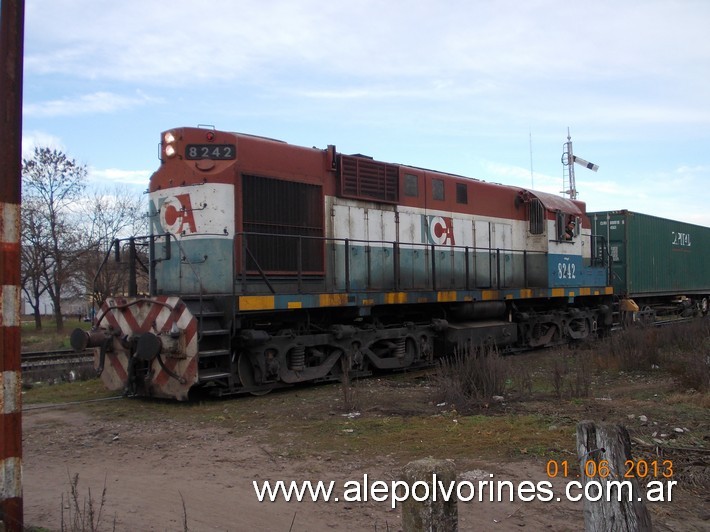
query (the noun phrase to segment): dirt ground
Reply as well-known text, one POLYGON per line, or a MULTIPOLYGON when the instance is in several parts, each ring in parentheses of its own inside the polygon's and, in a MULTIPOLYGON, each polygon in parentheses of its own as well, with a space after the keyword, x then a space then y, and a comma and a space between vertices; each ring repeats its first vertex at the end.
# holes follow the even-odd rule
MULTIPOLYGON (((61 494, 69 498, 70 475, 79 474, 78 486, 82 501, 88 498, 88 490, 98 503, 105 483, 106 497, 102 530, 112 530, 114 517, 117 530, 184 531, 184 515, 189 530, 202 531, 282 530, 305 531, 345 530, 399 530, 401 522, 399 509, 392 510, 386 502, 259 503, 251 481, 276 480, 333 480, 341 484, 348 480, 361 480, 366 472, 370 479, 392 480, 399 465, 387 459, 369 463, 352 456, 298 462, 275 455, 248 435, 237 435, 213 428, 208 432, 160 420, 147 426, 130 423, 108 423, 69 409, 25 413, 24 499, 26 523, 54 530, 61 524, 61 494)), ((581 522, 581 508, 574 503, 472 503, 459 505, 461 529, 517 530, 521 526, 554 530, 576 530, 581 522)), ((500 478, 515 480, 544 479, 544 465, 536 461, 511 464, 481 463, 479 468, 500 478)), ((64 508, 65 521, 69 519, 69 508, 64 508)))
MULTIPOLYGON (((130 399, 55 407, 28 404, 23 415, 23 478, 25 525, 55 530, 72 519, 71 478, 78 474, 77 490, 80 507, 92 502, 98 509, 105 487, 105 497, 99 530, 138 531, 255 531, 401 530, 401 504, 393 510, 388 502, 269 502, 258 502, 252 481, 335 481, 337 496, 347 481, 380 480, 388 482, 399 478, 412 453, 399 451, 396 445, 375 451, 325 443, 317 447, 288 423, 291 418, 312 424, 324 423, 346 440, 353 431, 334 404, 341 395, 337 384, 185 407, 130 399), (134 409, 137 415, 126 415, 126 410, 134 409)), ((584 530, 583 504, 564 501, 564 478, 552 481, 556 496, 562 495, 562 501, 470 502, 458 504, 459 530, 584 530)), ((484 450, 474 437, 466 437, 467 457, 454 457, 459 479, 474 481, 491 478, 516 482, 549 480, 545 470, 548 454, 523 450, 513 457, 484 450)), ((399 380, 396 386, 386 379, 369 379, 360 389, 366 406, 361 417, 395 423, 408 415, 442 417, 434 403, 425 401, 430 390, 420 382, 399 380)), ((650 506, 655 530, 706 530, 710 523, 710 499, 707 492, 679 484, 671 502, 650 506)), ((605 402, 592 399, 586 402, 527 402, 516 407, 525 415, 529 410, 555 410, 559 419, 596 417, 601 420, 628 417, 605 402)), ((427 447, 436 458, 447 458, 443 440, 440 453, 434 440, 427 447)), ((695 417, 686 423, 693 431, 700 423, 695 417)), ((557 456, 574 458, 571 452, 557 449, 557 456)), ((563 430, 573 441, 573 422, 563 430)))

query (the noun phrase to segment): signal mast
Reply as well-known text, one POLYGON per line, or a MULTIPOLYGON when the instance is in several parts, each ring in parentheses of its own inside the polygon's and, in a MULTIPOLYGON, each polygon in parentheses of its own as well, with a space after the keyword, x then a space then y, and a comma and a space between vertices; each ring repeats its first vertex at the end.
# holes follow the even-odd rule
POLYGON ((563 152, 561 160, 563 167, 563 190, 561 194, 568 195, 571 200, 577 199, 577 193, 574 172, 574 162, 595 172, 599 169, 598 165, 589 162, 573 154, 572 143, 570 133, 568 128, 567 142, 563 144, 563 152))

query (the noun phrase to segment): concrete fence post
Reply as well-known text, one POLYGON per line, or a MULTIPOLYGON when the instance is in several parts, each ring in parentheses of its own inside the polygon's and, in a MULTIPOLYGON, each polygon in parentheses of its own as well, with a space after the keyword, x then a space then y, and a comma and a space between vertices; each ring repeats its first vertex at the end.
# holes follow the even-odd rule
POLYGON ((454 489, 449 501, 445 501, 442 491, 447 492, 451 482, 456 482, 456 474, 453 461, 428 458, 408 463, 403 469, 402 479, 407 485, 409 490, 409 496, 402 504, 402 526, 403 532, 456 532, 458 528, 458 512, 454 489))

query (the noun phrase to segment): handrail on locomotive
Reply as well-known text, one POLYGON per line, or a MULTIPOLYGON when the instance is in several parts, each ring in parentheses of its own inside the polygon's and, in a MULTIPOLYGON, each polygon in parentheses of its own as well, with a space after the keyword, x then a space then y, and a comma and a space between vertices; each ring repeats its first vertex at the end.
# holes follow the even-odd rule
MULTIPOLYGON (((249 239, 262 237, 295 239, 297 242, 295 268, 285 273, 271 274, 275 278, 296 278, 296 293, 323 290, 348 293, 353 291, 384 290, 466 290, 485 288, 493 289, 542 287, 547 285, 544 279, 534 280, 529 274, 531 264, 538 258, 548 257, 549 252, 498 248, 428 244, 393 241, 380 241, 263 233, 240 232, 235 235, 235 250, 241 250, 241 261, 238 269, 234 266, 236 284, 241 285, 241 294, 250 293, 250 289, 264 290, 252 281, 260 277, 271 294, 276 292, 267 272, 263 269, 249 249, 249 239), (331 253, 331 267, 336 262, 337 244, 341 244, 343 251, 342 271, 337 271, 330 280, 325 278, 322 271, 306 271, 303 265, 304 241, 322 242, 324 253, 331 253), (419 251, 427 262, 428 274, 424 284, 407 284, 402 281, 403 267, 399 258, 403 249, 419 251), (365 285, 354 288, 352 281, 350 251, 358 246, 364 248, 367 274, 365 285), (380 248, 382 254, 390 258, 383 263, 392 268, 389 285, 378 285, 373 279, 374 262, 371 251, 380 248), (463 269, 445 268, 450 276, 449 283, 439 278, 437 271, 447 259, 451 266, 454 253, 459 253, 464 259, 456 264, 463 269), (320 278, 324 284, 317 288, 317 284, 309 290, 305 289, 305 279, 316 280, 320 278), (522 272, 508 269, 506 282, 506 263, 517 263, 522 272), (252 261, 253 267, 249 269, 248 260, 252 261)), ((592 235, 589 237, 592 253, 585 266, 608 267, 605 237, 592 235)))
MULTIPOLYGON (((233 236, 233 296, 262 293, 276 293, 275 282, 295 280, 294 291, 299 294, 322 291, 349 293, 355 291, 390 289, 394 291, 423 290, 530 288, 545 286, 544 279, 535 280, 530 274, 533 263, 547 256, 548 252, 498 248, 426 244, 392 241, 379 241, 253 232, 239 232, 233 236), (249 246, 249 241, 259 238, 290 239, 296 242, 296 258, 293 269, 280 272, 266 271, 261 265, 249 246), (336 263, 336 248, 340 243, 343 251, 340 269, 327 279, 322 268, 318 271, 306 269, 303 263, 304 247, 310 241, 325 255, 330 254, 331 265, 336 263), (422 253, 428 273, 423 283, 403 282, 403 267, 400 259, 402 248, 422 253), (351 251, 359 246, 365 249, 364 257, 367 274, 365 285, 354 286, 351 251), (373 269, 383 264, 374 264, 372 249, 380 249, 383 256, 390 257, 384 263, 390 267, 389 285, 383 286, 373 279, 373 269), (464 258, 451 268, 451 258, 457 252, 464 258), (446 270, 450 278, 442 279, 437 270, 446 270), (448 256, 449 265, 442 265, 448 256), (510 270, 512 264, 518 264, 517 268, 510 270), (462 267, 462 271, 457 271, 456 266, 462 267)), ((203 283, 194 261, 189 259, 179 238, 168 232, 160 234, 140 236, 114 240, 94 278, 94 290, 98 277, 113 252, 117 263, 121 260, 120 244, 128 241, 129 259, 128 264, 129 276, 126 294, 135 298, 139 293, 137 279, 138 265, 148 276, 148 295, 154 296, 161 292, 155 274, 155 264, 172 259, 172 242, 178 245, 182 264, 188 265, 199 289, 199 300, 204 296, 203 283), (147 241, 150 267, 146 267, 136 250, 136 242, 147 241), (163 239, 160 257, 156 252, 156 242, 163 239)), ((586 266, 606 267, 607 282, 610 278, 609 268, 610 263, 606 240, 603 236, 589 235, 591 254, 586 266)))

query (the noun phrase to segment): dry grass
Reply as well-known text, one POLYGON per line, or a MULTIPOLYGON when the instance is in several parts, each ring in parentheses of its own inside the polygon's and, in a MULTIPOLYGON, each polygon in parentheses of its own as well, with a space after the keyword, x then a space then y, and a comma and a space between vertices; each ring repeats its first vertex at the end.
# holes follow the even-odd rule
POLYGON ((73 383, 65 382, 57 384, 39 384, 33 385, 32 389, 23 394, 23 404, 28 405, 50 403, 69 402, 82 401, 114 397, 122 395, 121 393, 113 392, 106 390, 99 378, 90 380, 71 382, 73 383))
POLYGON ((34 320, 30 317, 25 316, 22 320, 21 327, 21 337, 22 351, 49 351, 55 349, 67 349, 71 347, 69 341, 71 331, 78 327, 88 330, 92 324, 78 320, 76 317, 70 318, 65 318, 64 325, 64 331, 60 332, 56 330, 55 323, 52 317, 43 317, 43 329, 36 330, 34 320))
POLYGON ((570 398, 584 398, 589 397, 591 392, 592 370, 592 363, 590 358, 587 353, 576 353, 567 349, 559 350, 559 356, 555 358, 551 372, 551 379, 554 391, 554 395, 557 399, 570 398))
POLYGON ((447 410, 438 415, 409 417, 393 416, 347 420, 333 420, 304 424, 299 433, 310 449, 317 449, 322 455, 331 452, 353 454, 362 457, 375 458, 383 453, 403 462, 426 456, 468 460, 481 459, 505 459, 526 454, 546 456, 572 445, 574 441, 573 434, 564 428, 553 424, 549 417, 534 415, 508 415, 500 416, 478 415, 464 415, 454 410, 447 410))
POLYGON ((511 378, 510 364, 499 353, 495 346, 486 346, 473 348, 468 345, 459 348, 452 356, 444 358, 439 361, 438 370, 432 379, 436 392, 435 396, 437 401, 453 405, 460 410, 468 412, 474 409, 489 405, 496 396, 502 397, 511 378))
MULTIPOLYGON (((69 479, 70 492, 66 499, 62 494, 61 532, 98 532, 103 529, 101 523, 106 502, 107 489, 105 480, 100 499, 95 499, 92 495, 90 487, 86 496, 81 496, 79 492, 79 475, 78 473, 69 479)), ((114 520, 112 530, 115 530, 115 518, 114 520)))
POLYGON ((631 328, 622 334, 614 335, 605 342, 606 349, 596 355, 595 364, 599 370, 645 371, 662 369, 675 377, 682 386, 701 392, 710 392, 710 321, 706 319, 698 319, 690 322, 657 328, 631 328))

